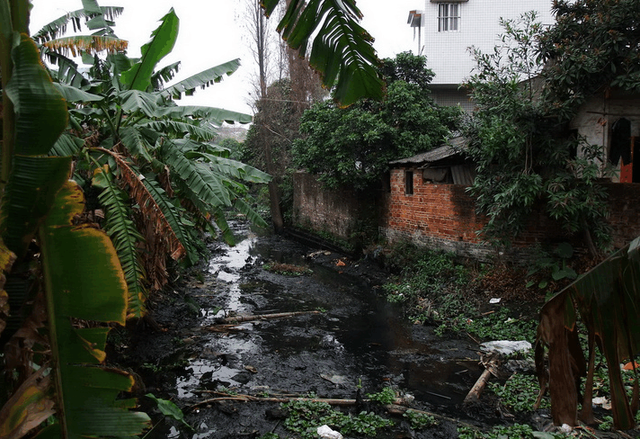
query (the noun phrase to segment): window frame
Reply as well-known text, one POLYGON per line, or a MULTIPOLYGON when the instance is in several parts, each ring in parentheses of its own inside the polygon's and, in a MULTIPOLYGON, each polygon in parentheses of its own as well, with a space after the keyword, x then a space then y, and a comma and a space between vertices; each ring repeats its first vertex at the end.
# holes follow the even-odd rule
POLYGON ((442 2, 438 4, 438 32, 460 32, 460 27, 461 15, 460 10, 461 10, 459 2, 442 2))

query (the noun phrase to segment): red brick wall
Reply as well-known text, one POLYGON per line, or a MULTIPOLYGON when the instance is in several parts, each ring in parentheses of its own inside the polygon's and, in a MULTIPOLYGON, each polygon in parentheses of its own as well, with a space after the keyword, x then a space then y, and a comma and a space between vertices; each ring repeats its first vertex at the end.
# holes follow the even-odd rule
MULTIPOLYGON (((423 181, 421 172, 413 169, 413 195, 405 194, 405 168, 391 170, 391 190, 387 197, 380 227, 388 241, 410 240, 427 246, 456 252, 463 255, 483 259, 492 252, 491 248, 483 243, 476 233, 484 226, 485 219, 475 213, 475 203, 467 193, 465 185, 437 184, 423 181)), ((615 247, 621 247, 640 234, 640 184, 628 184, 610 183, 605 185, 610 195, 610 222, 615 247)), ((513 243, 517 254, 538 243, 568 238, 558 224, 546 216, 543 211, 539 210, 531 216, 525 232, 513 243)))

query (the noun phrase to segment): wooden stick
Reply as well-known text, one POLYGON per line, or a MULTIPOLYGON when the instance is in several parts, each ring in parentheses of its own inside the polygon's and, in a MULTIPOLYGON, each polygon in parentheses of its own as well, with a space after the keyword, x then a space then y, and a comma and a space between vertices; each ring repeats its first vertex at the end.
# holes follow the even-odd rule
POLYGON ((484 389, 491 375, 496 375, 496 366, 494 362, 490 362, 485 364, 486 368, 468 393, 463 402, 465 404, 467 404, 478 401, 481 393, 484 389))
POLYGON ((301 315, 320 314, 320 311, 316 310, 312 311, 288 312, 280 313, 257 315, 246 315, 230 317, 220 319, 218 324, 233 324, 245 322, 249 321, 273 319, 293 317, 301 315))
POLYGON ((467 427, 471 428, 475 430, 480 430, 477 426, 472 425, 459 420, 435 413, 426 411, 419 410, 411 408, 401 405, 394 404, 390 404, 384 406, 388 413, 398 415, 402 415, 406 412, 410 410, 416 413, 430 416, 444 420, 467 427))

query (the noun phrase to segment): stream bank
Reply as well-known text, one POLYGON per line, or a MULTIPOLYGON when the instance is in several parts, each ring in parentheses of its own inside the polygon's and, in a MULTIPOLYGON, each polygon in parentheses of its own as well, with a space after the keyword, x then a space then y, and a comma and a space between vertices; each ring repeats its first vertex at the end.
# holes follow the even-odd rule
MULTIPOLYGON (((189 277, 176 280, 173 286, 149 303, 151 314, 161 329, 150 327, 115 331, 118 361, 141 377, 145 387, 139 394, 150 393, 176 403, 184 411, 186 420, 194 429, 160 416, 149 438, 259 438, 271 433, 283 438, 296 436, 284 427, 284 415, 278 402, 239 402, 232 399, 234 393, 268 398, 281 395, 299 395, 337 399, 352 399, 390 387, 410 395, 412 408, 439 415, 438 426, 420 431, 412 429, 407 419, 400 416, 389 416, 379 404, 365 403, 346 409, 372 411, 394 420, 395 426, 378 430, 376 438, 456 438, 458 424, 445 419, 454 418, 485 430, 502 421, 495 395, 484 394, 480 404, 463 406, 462 401, 484 369, 479 364, 479 345, 465 334, 441 337, 435 334, 433 326, 409 324, 403 316, 401 307, 387 302, 379 287, 388 277, 372 260, 355 261, 335 252, 318 250, 279 236, 256 236, 242 222, 233 225, 240 242, 232 248, 217 242, 211 244, 212 258, 189 277), (301 313, 290 317, 242 322, 231 327, 218 324, 222 318, 238 315, 258 315, 276 313, 301 313), (306 272, 297 276, 279 274, 265 269, 275 263, 304 267, 306 272), (221 394, 230 395, 228 401, 203 403, 221 394)), ((151 405, 151 399, 142 397, 142 403, 151 405)), ((541 418, 535 422, 547 423, 549 419, 541 418)))

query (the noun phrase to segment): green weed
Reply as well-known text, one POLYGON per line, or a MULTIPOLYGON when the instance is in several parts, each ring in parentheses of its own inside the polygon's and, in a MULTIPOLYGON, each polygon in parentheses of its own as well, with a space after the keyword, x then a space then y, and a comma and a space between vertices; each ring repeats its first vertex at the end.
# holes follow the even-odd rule
MULTIPOLYGON (((499 397, 502 405, 511 411, 520 413, 532 411, 533 406, 537 399, 539 392, 539 384, 537 379, 534 375, 520 374, 514 374, 502 385, 490 382, 488 384, 489 389, 499 397)), ((543 398, 540 408, 550 408, 550 403, 548 398, 543 398)))
POLYGON ((289 410, 289 415, 283 424, 286 429, 298 435, 303 439, 317 439, 317 427, 323 425, 327 425, 340 432, 344 435, 359 435, 367 437, 374 437, 379 429, 392 426, 394 422, 369 412, 362 412, 356 415, 347 414, 333 409, 329 404, 323 402, 303 401, 293 401, 282 405, 289 410))
POLYGON ((419 413, 413 410, 409 409, 403 415, 403 417, 409 420, 411 425, 411 428, 415 430, 421 430, 432 427, 438 424, 434 417, 423 413, 419 413))
POLYGON ((395 402, 396 398, 396 393, 394 389, 390 387, 384 387, 380 392, 371 394, 367 394, 367 398, 373 401, 379 402, 381 404, 391 404, 395 402))

